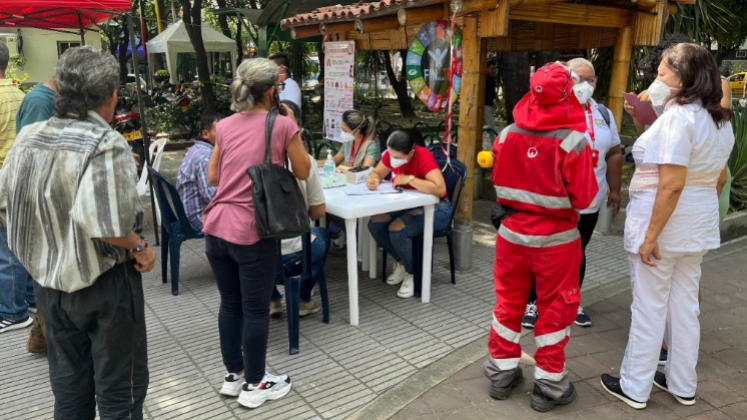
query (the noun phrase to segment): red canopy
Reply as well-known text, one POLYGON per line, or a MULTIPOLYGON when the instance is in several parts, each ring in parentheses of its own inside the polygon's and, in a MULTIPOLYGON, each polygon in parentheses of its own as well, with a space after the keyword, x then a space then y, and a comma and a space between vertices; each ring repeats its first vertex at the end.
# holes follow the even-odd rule
POLYGON ((51 29, 76 29, 87 28, 107 20, 114 15, 131 10, 131 0, 59 0, 55 1, 45 0, 1 0, 0 5, 0 27, 29 27, 51 29))

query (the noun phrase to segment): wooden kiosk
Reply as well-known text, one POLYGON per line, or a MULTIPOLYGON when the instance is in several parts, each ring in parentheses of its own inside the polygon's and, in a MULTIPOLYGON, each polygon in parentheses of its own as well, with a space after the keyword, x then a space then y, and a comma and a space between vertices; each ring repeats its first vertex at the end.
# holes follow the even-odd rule
POLYGON ((449 21, 453 15, 452 3, 456 3, 457 25, 462 32, 463 64, 460 99, 459 128, 458 159, 467 166, 467 180, 458 205, 454 231, 457 251, 457 266, 461 269, 471 269, 471 251, 472 237, 471 225, 476 148, 482 137, 484 78, 480 75, 486 64, 487 52, 579 50, 615 46, 614 61, 610 84, 608 104, 618 122, 622 120, 624 99, 622 95, 626 89, 629 72, 632 46, 653 46, 659 43, 668 15, 677 11, 678 3, 695 3, 695 0, 490 0, 385 0, 344 6, 323 7, 281 20, 281 29, 289 31, 294 40, 324 35, 330 40, 355 40, 357 50, 405 50, 421 28, 431 21, 441 19, 449 21))

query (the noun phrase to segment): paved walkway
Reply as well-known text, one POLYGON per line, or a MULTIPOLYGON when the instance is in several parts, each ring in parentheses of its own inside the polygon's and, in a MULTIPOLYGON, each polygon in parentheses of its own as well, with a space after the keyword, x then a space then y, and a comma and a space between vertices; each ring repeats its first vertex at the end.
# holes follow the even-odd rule
MULTIPOLYGON (((592 420, 655 419, 659 420, 684 418, 708 420, 733 419, 747 419, 747 286, 745 274, 747 270, 747 241, 739 241, 709 255, 709 261, 703 265, 701 327, 702 335, 698 369, 699 386, 696 406, 684 407, 667 394, 655 388, 647 409, 638 412, 610 396, 600 387, 599 378, 602 373, 615 373, 619 370, 627 340, 630 318, 631 295, 629 290, 585 308, 596 324, 585 330, 574 325, 567 351, 569 376, 578 389, 578 399, 572 404, 544 414, 536 412, 529 407, 533 381, 528 380, 506 401, 494 401, 488 396, 489 382, 482 373, 483 357, 439 384, 415 400, 394 416, 392 420, 429 420, 462 419, 481 420, 520 419, 581 419, 592 420)), ((524 350, 532 354, 535 349, 533 335, 527 334, 521 340, 524 350)), ((533 378, 533 368, 527 365, 524 369, 526 378, 533 378)), ((486 347, 481 355, 488 354, 486 347)), ((484 341, 478 345, 486 346, 484 341)))

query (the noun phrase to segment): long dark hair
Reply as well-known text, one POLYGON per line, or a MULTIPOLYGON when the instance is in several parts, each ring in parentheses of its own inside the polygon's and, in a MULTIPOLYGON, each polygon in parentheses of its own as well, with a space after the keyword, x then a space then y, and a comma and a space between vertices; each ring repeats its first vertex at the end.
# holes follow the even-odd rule
POLYGON ((700 45, 688 43, 681 43, 668 48, 662 55, 662 61, 674 71, 681 81, 682 86, 673 99, 677 103, 683 105, 700 101, 720 129, 730 118, 731 114, 730 110, 722 108, 720 104, 723 95, 719 70, 716 60, 710 52, 700 45))

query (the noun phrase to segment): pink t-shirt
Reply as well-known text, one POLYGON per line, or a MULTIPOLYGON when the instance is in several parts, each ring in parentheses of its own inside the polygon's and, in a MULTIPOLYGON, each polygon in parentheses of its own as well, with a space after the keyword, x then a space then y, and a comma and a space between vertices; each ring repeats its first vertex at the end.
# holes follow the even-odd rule
MULTIPOLYGON (((247 168, 264 163, 265 152, 265 131, 266 113, 238 113, 220 121, 216 128, 216 141, 220 154, 218 190, 214 198, 203 212, 203 233, 240 245, 252 245, 259 241, 257 233, 253 200, 251 191, 252 182, 246 172, 247 168)), ((272 160, 274 164, 283 165, 285 161, 287 148, 291 140, 300 130, 291 118, 278 115, 274 123, 271 147, 272 160)))

